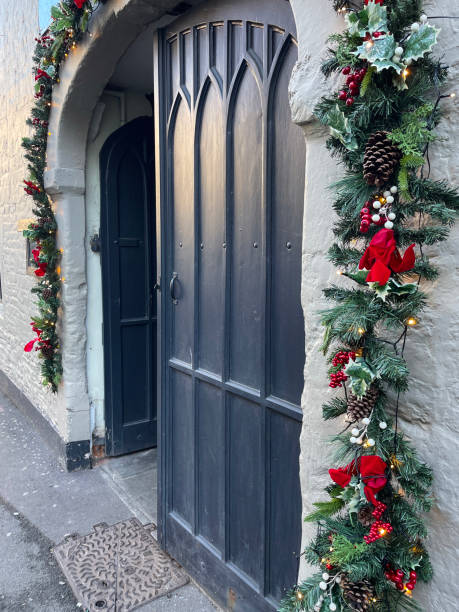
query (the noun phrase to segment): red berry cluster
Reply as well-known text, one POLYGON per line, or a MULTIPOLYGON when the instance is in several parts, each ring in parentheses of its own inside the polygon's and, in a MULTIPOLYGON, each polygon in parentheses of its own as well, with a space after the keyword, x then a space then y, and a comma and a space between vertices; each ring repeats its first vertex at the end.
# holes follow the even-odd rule
POLYGON ((342 387, 342 383, 346 381, 349 377, 341 370, 333 374, 332 372, 330 375, 330 381, 329 385, 331 388, 335 388, 342 387))
POLYGON ((409 572, 409 580, 404 585, 405 572, 401 569, 394 569, 390 564, 386 564, 385 577, 389 580, 394 583, 395 587, 400 591, 407 590, 411 591, 415 588, 417 579, 417 573, 413 570, 409 572))
POLYGON ((356 353, 352 351, 338 351, 335 355, 332 361, 332 364, 334 367, 339 366, 343 366, 349 363, 349 359, 355 360, 356 356, 356 353))
POLYGON ((393 526, 389 523, 384 523, 380 520, 376 520, 371 526, 370 531, 368 535, 364 536, 364 541, 368 544, 372 543, 384 536, 390 534, 393 530, 393 526))
POLYGON ((360 232, 367 233, 371 225, 373 222, 376 226, 380 226, 384 225, 387 219, 384 215, 380 215, 380 219, 377 223, 372 220, 372 214, 370 208, 374 200, 378 199, 378 195, 372 200, 366 201, 364 207, 361 209, 360 214, 361 221, 360 224, 360 232))
POLYGON ((48 121, 42 121, 38 118, 33 118, 32 120, 32 124, 35 126, 48 127, 49 124, 48 121))
POLYGON ((54 40, 51 36, 47 35, 43 35, 43 36, 34 38, 36 39, 34 40, 44 48, 46 49, 50 48, 54 40))
POLYGON ((344 89, 338 92, 338 99, 345 102, 347 106, 353 106, 355 99, 355 97, 359 95, 361 83, 368 69, 362 68, 351 73, 351 66, 347 66, 342 69, 342 74, 346 76, 346 83, 348 90, 344 89))
POLYGON ((24 180, 23 182, 25 183, 26 187, 24 187, 24 191, 29 195, 33 195, 34 193, 38 193, 40 192, 40 188, 36 185, 33 182, 24 180))
POLYGON ((342 383, 346 381, 348 377, 342 370, 343 366, 347 364, 350 359, 355 360, 356 356, 356 353, 352 351, 338 351, 335 355, 332 361, 332 366, 341 368, 338 372, 330 374, 330 381, 329 386, 333 388, 342 387, 342 383))
POLYGON ((374 511, 372 512, 372 516, 376 518, 374 519, 380 520, 387 507, 383 502, 377 501, 374 511))

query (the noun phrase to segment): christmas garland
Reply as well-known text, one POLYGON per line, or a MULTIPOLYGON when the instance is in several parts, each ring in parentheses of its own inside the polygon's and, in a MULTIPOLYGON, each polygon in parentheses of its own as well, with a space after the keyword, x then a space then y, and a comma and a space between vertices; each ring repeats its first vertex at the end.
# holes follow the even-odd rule
POLYGON ((61 282, 65 280, 61 275, 60 264, 61 251, 57 248, 57 225, 52 205, 44 189, 44 172, 46 165, 46 156, 49 116, 51 111, 53 85, 59 82, 59 71, 61 64, 76 47, 78 42, 87 30, 89 19, 99 0, 62 0, 58 5, 51 7, 51 24, 44 34, 35 39, 37 43, 33 59, 33 71, 35 78, 35 103, 27 123, 33 130, 33 137, 23 138, 22 144, 26 152, 25 157, 28 163, 29 177, 24 182, 24 190, 34 201, 33 212, 36 218, 23 233, 33 246, 32 253, 36 268, 35 272, 38 282, 31 292, 38 297, 37 306, 40 313, 32 318, 31 326, 35 336, 24 348, 25 352, 38 351, 42 360, 41 369, 43 384, 51 387, 52 391, 56 392, 63 373, 59 337, 56 327, 58 320, 61 282))
POLYGON ((439 276, 425 252, 427 247, 446 240, 459 208, 459 192, 444 181, 430 179, 429 144, 436 139, 435 129, 441 118, 440 101, 451 96, 440 92, 447 79, 447 67, 430 55, 439 31, 422 11, 422 0, 367 0, 363 3, 333 0, 335 10, 345 15, 346 29, 330 37, 328 55, 321 68, 326 76, 341 71, 344 86, 337 92, 321 100, 316 109, 317 120, 331 129, 327 147, 345 166, 344 178, 335 183, 334 209, 339 217, 334 228, 336 239, 327 256, 347 281, 325 289, 324 295, 333 305, 321 313, 324 335, 323 352, 329 355, 330 388, 341 388, 340 394, 323 405, 323 418, 340 420, 342 432, 333 437, 335 468, 329 470, 330 480, 325 489, 328 499, 314 504, 316 510, 305 519, 317 523, 317 535, 303 553, 309 564, 319 566, 319 571, 290 592, 281 604, 281 611, 388 611, 420 609, 413 598, 417 582, 428 582, 432 576, 432 567, 423 540, 427 534, 422 514, 431 508, 432 469, 418 459, 415 449, 398 429, 399 398, 409 387, 409 374, 404 352, 410 329, 419 323, 427 298, 420 287, 439 276))

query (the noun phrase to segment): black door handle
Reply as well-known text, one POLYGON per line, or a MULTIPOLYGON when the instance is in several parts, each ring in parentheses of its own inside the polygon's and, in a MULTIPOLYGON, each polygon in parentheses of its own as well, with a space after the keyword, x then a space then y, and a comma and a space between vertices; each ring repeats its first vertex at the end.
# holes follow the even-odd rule
POLYGON ((176 305, 178 304, 178 299, 176 298, 175 291, 175 286, 176 282, 178 279, 178 273, 174 272, 171 279, 170 284, 170 294, 173 304, 176 305))

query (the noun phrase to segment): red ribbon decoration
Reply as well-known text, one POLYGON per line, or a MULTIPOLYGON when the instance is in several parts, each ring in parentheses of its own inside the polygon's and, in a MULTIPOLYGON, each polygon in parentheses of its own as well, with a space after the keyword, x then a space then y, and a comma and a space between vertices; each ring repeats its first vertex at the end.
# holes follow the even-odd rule
POLYGON ((51 77, 44 71, 40 69, 37 69, 35 80, 36 81, 43 77, 50 79, 51 77))
POLYGON ((384 228, 379 231, 373 238, 361 259, 359 265, 359 269, 368 269, 370 271, 366 278, 366 282, 378 282, 380 286, 384 286, 390 278, 391 272, 400 273, 413 269, 415 263, 414 244, 409 246, 402 257, 398 251, 394 235, 392 230, 384 228))
POLYGON ((38 267, 34 272, 37 277, 42 277, 45 275, 47 268, 47 262, 41 262, 39 259, 40 251, 42 250, 38 249, 32 249, 32 254, 34 258, 34 260, 38 267))
MULTIPOLYGON (((374 3, 377 4, 381 4, 381 5, 383 4, 383 0, 374 0, 374 3)), ((369 0, 365 0, 365 5, 368 5, 369 4, 369 0)))
POLYGON ((378 503, 375 496, 387 483, 387 477, 385 476, 385 472, 387 465, 379 456, 373 455, 361 457, 359 468, 362 480, 366 486, 364 488, 364 492, 368 500, 374 505, 378 503))
POLYGON ((75 5, 80 9, 82 8, 86 1, 87 0, 74 0, 75 5))
POLYGON ((369 455, 360 457, 358 472, 357 471, 355 461, 353 461, 344 467, 329 470, 329 474, 332 480, 344 489, 350 483, 352 476, 359 472, 365 485, 364 492, 368 500, 376 506, 378 502, 375 496, 387 483, 387 479, 385 472, 387 465, 379 456, 373 455, 369 455))

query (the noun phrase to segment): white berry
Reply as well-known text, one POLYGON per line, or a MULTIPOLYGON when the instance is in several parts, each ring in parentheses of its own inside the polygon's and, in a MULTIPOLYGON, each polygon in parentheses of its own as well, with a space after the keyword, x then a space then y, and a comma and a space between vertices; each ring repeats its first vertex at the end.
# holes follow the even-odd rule
POLYGON ((357 439, 353 436, 351 437, 350 438, 350 442, 351 444, 355 444, 357 441, 357 439))
POLYGON ((415 22, 411 25, 411 29, 413 32, 417 32, 418 31, 420 27, 419 23, 415 22))
POLYGON ((396 55, 400 56, 402 55, 404 50, 403 47, 399 46, 397 48, 396 46, 395 53, 396 55))
POLYGON ((402 58, 398 55, 395 55, 395 53, 392 57, 392 61, 395 63, 399 63, 401 59, 402 58))
POLYGON ((361 445, 363 443, 363 439, 362 438, 358 438, 356 442, 357 442, 357 444, 361 445))
POLYGON ((365 425, 369 425, 370 421, 371 420, 367 417, 362 419, 362 423, 365 425))
POLYGON ((385 198, 389 197, 390 195, 390 191, 385 191, 383 195, 385 198))
POLYGON ((339 576, 337 576, 335 580, 336 583, 339 584, 341 583, 341 577, 339 576))
POLYGON ((405 61, 406 66, 410 66, 412 63, 412 58, 409 58, 406 60, 405 61))
POLYGON ((367 442, 370 447, 373 447, 375 444, 375 440, 370 438, 367 442))
POLYGON ((353 436, 358 436, 360 432, 359 433, 359 429, 355 428, 354 427, 351 432, 353 436))
POLYGON ((392 204, 394 201, 394 197, 390 195, 386 198, 388 204, 392 204))
POLYGON ((398 190, 397 186, 393 186, 390 188, 390 192, 393 194, 395 194, 399 191, 398 190))
POLYGON ((388 219, 391 221, 395 220, 396 216, 395 213, 392 212, 388 214, 388 219))
POLYGON ((337 608, 336 604, 332 602, 331 604, 330 602, 329 609, 336 612, 337 608))
POLYGON ((376 223, 380 221, 380 216, 378 214, 374 214, 372 217, 372 221, 376 223))
POLYGON ((420 17, 421 24, 422 23, 426 23, 428 19, 427 15, 423 14, 420 17))
POLYGON ((327 590, 327 584, 325 582, 321 581, 319 584, 319 588, 324 591, 327 590))
POLYGON ((379 423, 379 425, 380 429, 385 430, 387 427, 387 423, 383 421, 379 423))
POLYGON ((394 225, 392 221, 386 221, 384 225, 385 228, 388 229, 392 229, 394 225))
POLYGON ((329 574, 325 572, 322 575, 323 580, 326 581, 329 579, 329 574))
POLYGON ((381 208, 381 203, 379 201, 375 201, 373 204, 373 208, 377 209, 381 208))

